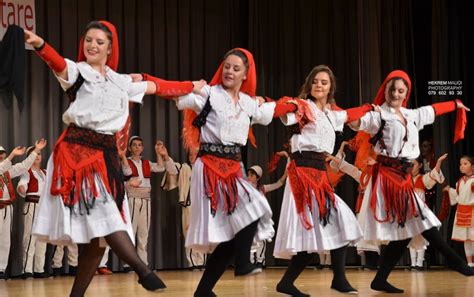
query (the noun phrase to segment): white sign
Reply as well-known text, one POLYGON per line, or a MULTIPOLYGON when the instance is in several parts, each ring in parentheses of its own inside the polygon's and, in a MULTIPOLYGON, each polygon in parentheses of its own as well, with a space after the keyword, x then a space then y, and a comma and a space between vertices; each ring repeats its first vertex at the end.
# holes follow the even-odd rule
POLYGON ((0 40, 2 39, 9 25, 17 25, 25 29, 35 32, 36 28, 35 1, 33 0, 0 0, 0 40))

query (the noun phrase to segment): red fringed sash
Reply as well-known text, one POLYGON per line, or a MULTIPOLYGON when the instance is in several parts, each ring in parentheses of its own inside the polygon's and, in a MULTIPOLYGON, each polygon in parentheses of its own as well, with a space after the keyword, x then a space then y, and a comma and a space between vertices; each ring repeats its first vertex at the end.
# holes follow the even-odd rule
POLYGON ((124 179, 121 169, 116 146, 116 139, 114 135, 108 135, 97 133, 91 130, 70 125, 62 134, 55 146, 53 159, 54 165, 52 185, 50 191, 53 196, 61 196, 65 205, 72 207, 82 200, 88 213, 89 209, 93 207, 95 200, 100 194, 98 185, 95 178, 95 174, 100 178, 107 192, 113 196, 124 221, 126 220, 123 212, 124 188, 124 179))
MULTIPOLYGON (((411 175, 407 170, 403 170, 400 168, 389 167, 382 164, 383 160, 382 162, 376 163, 373 167, 373 176, 376 177, 372 179, 372 194, 370 206, 375 219, 379 222, 396 222, 403 227, 407 219, 418 216, 417 209, 419 209, 415 196, 413 181, 411 175), (380 181, 380 186, 383 196, 385 207, 385 218, 379 218, 377 215, 377 181, 380 181)), ((396 161, 396 159, 391 159, 396 161)))
POLYGON ((305 229, 310 229, 313 227, 306 215, 305 208, 308 207, 311 211, 313 207, 312 195, 314 195, 318 204, 320 218, 323 220, 328 218, 330 205, 328 205, 327 197, 329 197, 331 204, 335 207, 335 198, 332 187, 330 185, 325 171, 316 169, 309 167, 302 167, 296 166, 296 163, 293 159, 288 166, 288 176, 291 188, 295 201, 297 212, 305 229))
POLYGON ((449 193, 448 191, 444 191, 442 196, 442 200, 440 209, 437 215, 438 218, 441 222, 445 220, 449 215, 450 207, 451 207, 450 202, 449 193))
POLYGON ((228 159, 207 154, 200 157, 204 165, 204 181, 206 194, 211 201, 211 210, 212 214, 215 214, 218 208, 219 199, 223 198, 224 203, 223 208, 226 213, 231 214, 235 209, 238 202, 238 193, 237 184, 238 178, 242 177, 242 171, 239 161, 228 159))

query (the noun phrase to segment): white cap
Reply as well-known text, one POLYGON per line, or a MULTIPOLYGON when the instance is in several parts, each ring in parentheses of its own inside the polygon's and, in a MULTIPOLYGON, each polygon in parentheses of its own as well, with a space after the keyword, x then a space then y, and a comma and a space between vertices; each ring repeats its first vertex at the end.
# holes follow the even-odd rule
POLYGON ((255 165, 249 168, 249 170, 251 170, 255 172, 259 178, 261 178, 263 173, 263 171, 261 167, 257 165, 255 165))
POLYGON ((28 156, 35 148, 35 146, 31 146, 27 148, 26 151, 26 155, 28 156))
POLYGON ((0 152, 6 152, 6 151, 3 146, 0 146, 0 152))
POLYGON ((140 136, 134 135, 135 136, 131 136, 128 142, 128 147, 130 147, 132 143, 133 140, 137 139, 143 142, 142 138, 140 136))

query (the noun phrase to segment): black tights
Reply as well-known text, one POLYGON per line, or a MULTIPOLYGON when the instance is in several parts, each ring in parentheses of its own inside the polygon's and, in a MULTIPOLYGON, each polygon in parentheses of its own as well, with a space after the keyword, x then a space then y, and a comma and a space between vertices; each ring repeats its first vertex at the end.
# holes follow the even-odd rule
MULTIPOLYGON (((411 239, 404 239, 406 240, 395 241, 391 241, 383 253, 381 264, 373 281, 372 280, 371 289, 393 293, 401 293, 404 291, 395 287, 394 287, 387 282, 387 279, 392 270, 403 254, 408 244, 411 239)), ((436 249, 442 253, 455 271, 457 271, 466 276, 474 275, 474 269, 467 266, 463 259, 443 240, 441 235, 435 226, 431 229, 427 230, 422 233, 423 237, 436 249)))
POLYGON ((220 243, 215 249, 213 253, 208 257, 205 270, 194 294, 196 296, 213 296, 212 290, 217 282, 223 274, 228 265, 230 264, 233 256, 235 255, 236 264, 236 268, 250 262, 250 249, 254 235, 257 229, 258 221, 257 220, 237 233, 233 239, 229 241, 220 243))
MULTIPOLYGON (((80 297, 84 296, 85 292, 89 285, 99 265, 101 259, 105 251, 105 247, 100 247, 99 242, 99 238, 95 238, 90 241, 92 242, 80 246, 80 252, 78 260, 78 269, 70 295, 72 297, 80 297)), ((128 235, 125 231, 119 231, 106 236, 105 239, 114 252, 125 262, 134 268, 134 269, 141 279, 152 272, 143 261, 139 258, 134 246, 128 235)))

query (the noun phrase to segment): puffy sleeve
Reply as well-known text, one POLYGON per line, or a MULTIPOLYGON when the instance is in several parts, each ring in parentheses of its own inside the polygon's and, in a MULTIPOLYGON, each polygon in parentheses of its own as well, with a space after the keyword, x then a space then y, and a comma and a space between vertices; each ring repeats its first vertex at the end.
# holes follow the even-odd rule
POLYGON ((295 113, 287 113, 287 114, 281 117, 280 118, 284 126, 290 126, 296 124, 298 122, 296 117, 295 113))
POLYGON ((429 174, 424 174, 422 178, 423 183, 427 190, 428 189, 432 189, 438 182, 439 184, 443 183, 445 179, 443 174, 442 171, 439 172, 433 169, 433 170, 428 173, 429 174))
POLYGON ((432 106, 425 106, 412 110, 415 112, 416 116, 415 120, 415 124, 418 129, 419 130, 423 129, 425 125, 433 124, 433 123, 435 119, 435 112, 432 106))
POLYGON ((456 205, 458 202, 458 195, 456 189, 452 188, 450 188, 448 193, 449 193, 450 204, 452 205, 456 205))
POLYGON ((178 100, 176 101, 177 107, 180 110, 187 109, 191 109, 196 112, 199 113, 203 108, 210 94, 211 88, 210 86, 204 86, 201 91, 203 94, 203 96, 192 93, 190 93, 186 95, 178 97, 178 100))
POLYGON ((270 124, 273 118, 273 114, 275 109, 276 103, 274 102, 266 102, 258 106, 258 102, 254 99, 256 105, 254 111, 252 115, 252 120, 251 125, 255 124, 266 125, 270 124))
POLYGON ((2 174, 10 169, 12 165, 11 161, 8 158, 0 162, 0 174, 2 174))
POLYGON ((340 110, 342 111, 333 111, 335 122, 333 123, 334 125, 334 130, 337 131, 343 131, 344 125, 347 119, 347 112, 344 110, 340 110))
POLYGON ((381 115, 380 113, 375 111, 370 111, 372 112, 367 112, 360 120, 360 125, 358 130, 364 131, 371 135, 375 135, 379 130, 381 126, 381 115))
POLYGON ((19 176, 27 172, 33 164, 37 156, 36 152, 33 151, 25 160, 12 166, 10 170, 9 170, 11 178, 14 178, 19 176))
POLYGON ((143 98, 145 94, 147 87, 147 82, 130 82, 130 86, 127 92, 128 93, 129 101, 137 103, 142 103, 143 98))
POLYGON ((72 61, 68 59, 65 59, 67 65, 67 69, 68 79, 66 80, 60 77, 55 74, 55 75, 61 86, 64 91, 65 91, 71 87, 76 81, 79 75, 79 70, 76 62, 72 61))

